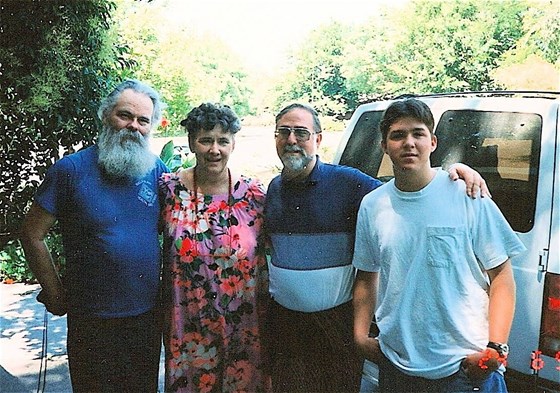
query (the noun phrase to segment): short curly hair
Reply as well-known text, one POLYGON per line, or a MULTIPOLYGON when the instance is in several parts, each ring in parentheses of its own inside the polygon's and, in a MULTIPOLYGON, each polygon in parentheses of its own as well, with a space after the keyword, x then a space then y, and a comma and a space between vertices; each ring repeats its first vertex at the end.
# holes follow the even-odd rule
POLYGON ((206 102, 192 109, 188 114, 186 119, 182 120, 180 124, 185 127, 190 137, 193 136, 200 130, 210 131, 218 125, 222 128, 223 132, 227 132, 233 134, 237 133, 241 128, 241 124, 240 120, 233 110, 229 106, 217 103, 212 103, 206 102))

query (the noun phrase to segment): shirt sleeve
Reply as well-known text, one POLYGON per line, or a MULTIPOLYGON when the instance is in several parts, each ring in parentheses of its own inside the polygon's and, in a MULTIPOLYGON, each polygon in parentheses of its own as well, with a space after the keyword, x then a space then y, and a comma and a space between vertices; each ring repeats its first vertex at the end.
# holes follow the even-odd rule
POLYGON ((59 217, 64 209, 68 209, 68 197, 70 194, 70 190, 72 178, 73 165, 69 159, 63 158, 50 167, 46 174, 45 178, 38 190, 35 196, 35 202, 54 216, 59 217))
POLYGON ((380 267, 377 262, 379 253, 373 243, 373 233, 371 233, 369 222, 369 216, 367 212, 367 208, 364 207, 364 202, 358 212, 353 258, 352 263, 354 267, 360 270, 370 272, 376 272, 380 270, 380 267))
POLYGON ((477 219, 478 224, 473 226, 473 242, 474 248, 477 258, 486 270, 492 269, 500 265, 508 259, 526 251, 526 248, 511 227, 495 203, 489 198, 478 198, 472 202, 478 203, 477 219))

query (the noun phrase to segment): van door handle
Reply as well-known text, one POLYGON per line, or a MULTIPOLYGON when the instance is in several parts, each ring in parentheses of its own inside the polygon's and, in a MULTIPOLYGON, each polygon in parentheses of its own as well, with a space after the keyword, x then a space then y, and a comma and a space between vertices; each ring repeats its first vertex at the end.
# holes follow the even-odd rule
POLYGON ((547 271, 548 259, 548 249, 544 249, 540 251, 539 252, 539 261, 538 265, 540 273, 541 272, 545 272, 547 271))

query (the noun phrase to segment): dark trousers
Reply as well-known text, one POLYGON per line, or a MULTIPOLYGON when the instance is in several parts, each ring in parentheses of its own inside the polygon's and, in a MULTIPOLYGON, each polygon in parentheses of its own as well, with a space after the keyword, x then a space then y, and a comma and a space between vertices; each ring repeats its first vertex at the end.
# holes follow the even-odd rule
POLYGON ((351 302, 347 303, 326 311, 307 313, 288 310, 271 299, 269 311, 268 326, 272 380, 272 388, 275 393, 292 392, 359 392, 363 364, 363 360, 356 351, 353 340, 353 310, 351 302))
POLYGON ((71 380, 74 393, 89 392, 157 392, 158 387, 159 365, 161 346, 161 327, 160 316, 158 312, 152 311, 147 313, 132 317, 106 319, 87 316, 68 315, 67 321, 68 327, 68 340, 67 347, 71 380))

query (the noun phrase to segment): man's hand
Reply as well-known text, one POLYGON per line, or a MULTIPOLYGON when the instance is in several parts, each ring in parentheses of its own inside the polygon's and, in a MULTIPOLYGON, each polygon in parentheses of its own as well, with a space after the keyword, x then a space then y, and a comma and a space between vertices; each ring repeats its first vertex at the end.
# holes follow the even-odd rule
POLYGON ((464 164, 457 163, 452 165, 448 169, 449 175, 452 180, 457 180, 460 178, 465 181, 467 194, 471 198, 475 199, 480 191, 481 197, 491 197, 491 195, 486 183, 486 182, 479 173, 475 170, 464 164))
POLYGON ((67 306, 64 293, 48 295, 45 290, 41 290, 37 297, 37 301, 43 303, 48 311, 54 315, 61 316, 65 315, 67 312, 67 306))
POLYGON ((370 337, 365 337, 356 342, 356 346, 365 357, 367 359, 377 364, 384 356, 381 351, 379 342, 376 338, 370 337))
POLYGON ((502 364, 506 365, 506 358, 500 356, 496 350, 487 348, 483 351, 469 355, 462 362, 461 366, 468 377, 474 381, 479 381, 487 378, 490 374, 498 369, 502 364))

